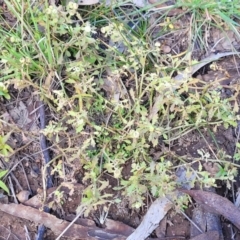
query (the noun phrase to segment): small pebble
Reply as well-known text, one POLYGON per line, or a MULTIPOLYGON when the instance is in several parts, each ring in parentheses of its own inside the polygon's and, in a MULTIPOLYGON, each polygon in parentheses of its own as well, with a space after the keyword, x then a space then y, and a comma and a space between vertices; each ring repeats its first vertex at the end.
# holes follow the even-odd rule
POLYGON ((29 196, 32 194, 27 190, 23 190, 21 191, 17 194, 16 195, 16 196, 19 201, 19 202, 23 203, 27 201, 29 198, 29 196))
POLYGON ((161 48, 164 53, 170 53, 171 52, 171 48, 169 46, 165 45, 164 44, 161 48))

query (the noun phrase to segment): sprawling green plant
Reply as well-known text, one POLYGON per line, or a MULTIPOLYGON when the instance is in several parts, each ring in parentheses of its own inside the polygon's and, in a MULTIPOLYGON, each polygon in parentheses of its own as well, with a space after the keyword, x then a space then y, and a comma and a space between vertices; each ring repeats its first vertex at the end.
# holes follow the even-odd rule
MULTIPOLYGON (((87 186, 83 193, 83 203, 88 212, 100 205, 120 201, 116 194, 106 192, 111 186, 105 176, 111 176, 117 183, 113 190, 122 192, 122 197, 127 197, 131 206, 138 208, 143 206, 148 195, 155 197, 163 196, 172 191, 178 186, 175 171, 179 164, 185 166, 189 174, 194 173, 197 177, 191 180, 193 186, 196 180, 202 184, 213 185, 217 179, 232 179, 236 171, 232 170, 228 172, 232 165, 226 161, 226 155, 213 160, 209 156, 192 160, 199 163, 199 170, 194 169, 188 161, 172 153, 170 145, 182 136, 196 129, 208 128, 213 126, 216 131, 218 126, 236 126, 236 116, 228 99, 222 99, 218 90, 212 90, 206 82, 202 92, 193 87, 197 79, 186 79, 180 87, 176 87, 176 80, 172 77, 177 69, 186 66, 187 62, 177 57, 162 54, 159 45, 147 42, 143 36, 139 38, 136 32, 129 32, 129 28, 118 19, 109 19, 106 15, 102 24, 92 22, 78 10, 77 4, 70 2, 65 6, 32 6, 28 0, 23 7, 17 0, 9 0, 5 3, 16 20, 15 27, 10 27, 6 23, 0 30, 3 37, 0 46, 1 73, 0 80, 4 82, 0 94, 8 98, 5 87, 12 83, 19 90, 31 86, 49 106, 55 117, 42 132, 54 143, 54 151, 64 164, 71 166, 72 162, 77 160, 80 168, 84 171, 82 182, 87 186), (218 174, 214 177, 202 169, 201 161, 216 161, 221 163, 218 174), (157 158, 153 157, 154 149, 162 142, 162 150, 157 158), (130 171, 126 174, 123 169, 130 165, 130 171)), ((61 165, 53 169, 62 178, 61 165)), ((180 1, 181 6, 187 6, 188 1, 180 1)), ((3 141, 2 151, 8 151, 3 141)), ((147 27, 147 21, 140 26, 147 27)), ((237 153, 234 158, 239 159, 237 153)))

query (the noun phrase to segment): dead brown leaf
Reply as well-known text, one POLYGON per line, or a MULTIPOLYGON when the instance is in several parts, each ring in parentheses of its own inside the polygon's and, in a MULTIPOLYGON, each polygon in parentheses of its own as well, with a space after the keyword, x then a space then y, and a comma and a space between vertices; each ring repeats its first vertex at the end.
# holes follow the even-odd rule
POLYGON ((205 233, 204 233, 190 239, 191 240, 219 240, 220 238, 220 236, 218 232, 216 231, 210 231, 205 233))
POLYGON ((29 99, 25 102, 21 101, 20 100, 16 106, 14 106, 10 105, 8 111, 9 114, 14 123, 20 128, 24 130, 31 131, 38 131, 39 128, 38 128, 36 120, 36 110, 34 109, 38 108, 38 103, 37 101, 35 105, 31 99, 29 99))
MULTIPOLYGON (((193 211, 192 221, 203 231, 200 232, 193 223, 192 225, 191 223, 191 233, 190 235, 192 238, 197 237, 202 233, 206 234, 205 231, 210 232, 217 232, 219 237, 223 235, 222 233, 222 229, 219 216, 215 214, 205 211, 203 207, 199 205, 197 205, 195 209, 193 211)), ((215 238, 210 238, 213 239, 215 238)))
POLYGON ((230 221, 239 229, 240 229, 240 210, 231 202, 227 199, 214 193, 200 190, 180 190, 183 192, 189 195, 194 198, 195 201, 200 204, 206 210, 210 212, 218 214, 223 216, 230 221))

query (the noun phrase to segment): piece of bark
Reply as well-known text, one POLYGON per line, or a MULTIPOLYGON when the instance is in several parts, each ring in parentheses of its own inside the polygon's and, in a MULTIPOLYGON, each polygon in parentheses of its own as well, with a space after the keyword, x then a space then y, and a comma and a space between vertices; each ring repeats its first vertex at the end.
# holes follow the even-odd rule
MULTIPOLYGON (((158 227, 159 223, 173 206, 172 202, 167 198, 165 197, 161 197, 163 198, 159 198, 153 202, 143 219, 143 220, 136 230, 126 239, 128 240, 143 240, 145 239, 158 227)), ((174 192, 173 195, 178 193, 174 192)))

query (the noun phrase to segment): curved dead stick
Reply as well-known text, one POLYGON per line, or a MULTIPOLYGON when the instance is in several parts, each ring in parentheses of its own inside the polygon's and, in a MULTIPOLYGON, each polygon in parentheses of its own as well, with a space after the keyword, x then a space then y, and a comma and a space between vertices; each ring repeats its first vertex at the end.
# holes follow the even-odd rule
POLYGON ((223 216, 231 222, 239 229, 240 229, 240 210, 230 201, 226 198, 219 195, 215 193, 201 190, 180 190, 180 191, 189 195, 194 198, 194 200, 202 206, 207 212, 211 212, 223 216))

